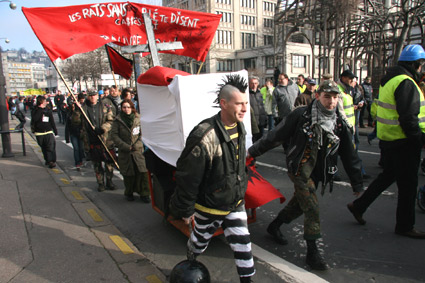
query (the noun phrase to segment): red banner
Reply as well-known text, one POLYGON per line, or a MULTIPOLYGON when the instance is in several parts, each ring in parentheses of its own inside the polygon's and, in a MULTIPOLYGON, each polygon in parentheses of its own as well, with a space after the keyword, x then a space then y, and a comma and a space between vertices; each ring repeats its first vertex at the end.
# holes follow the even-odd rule
POLYGON ((120 54, 113 48, 107 45, 105 45, 110 65, 111 69, 114 73, 115 74, 121 75, 123 77, 128 80, 131 78, 133 67, 133 61, 124 57, 120 54))
POLYGON ((246 164, 248 171, 248 183, 247 190, 245 196, 245 208, 254 208, 259 207, 271 201, 276 199, 280 199, 280 203, 283 203, 285 201, 285 197, 271 184, 260 175, 257 171, 253 162, 252 156, 250 159, 247 159, 246 164))
POLYGON ((180 9, 126 2, 112 2, 61 7, 37 8, 28 8, 22 7, 23 12, 34 32, 40 41, 49 57, 53 61, 59 58, 63 60, 75 54, 89 52, 111 42, 120 45, 138 45, 147 44, 146 32, 142 13, 147 13, 151 16, 156 42, 168 42, 181 41, 184 48, 180 50, 160 51, 166 53, 187 56, 204 62, 219 23, 221 15, 184 10, 180 9))

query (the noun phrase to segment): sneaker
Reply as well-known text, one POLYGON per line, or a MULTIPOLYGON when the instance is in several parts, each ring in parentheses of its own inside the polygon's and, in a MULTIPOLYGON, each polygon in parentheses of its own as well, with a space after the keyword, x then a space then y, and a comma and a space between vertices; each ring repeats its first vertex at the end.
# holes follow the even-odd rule
POLYGON ((54 162, 49 162, 49 166, 48 164, 49 168, 53 168, 56 167, 56 163, 54 162))

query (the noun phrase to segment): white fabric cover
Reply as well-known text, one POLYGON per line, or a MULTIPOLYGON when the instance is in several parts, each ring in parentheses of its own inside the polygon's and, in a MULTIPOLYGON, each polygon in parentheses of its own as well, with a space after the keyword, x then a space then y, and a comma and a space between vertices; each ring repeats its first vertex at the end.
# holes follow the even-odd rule
MULTIPOLYGON (((231 73, 220 73, 218 74, 212 74, 181 76, 176 76, 168 87, 164 86, 155 86, 143 84, 137 84, 143 142, 148 147, 160 158, 171 165, 176 166, 176 163, 184 147, 186 139, 194 127, 203 120, 217 114, 220 110, 214 102, 217 97, 218 84, 222 83, 225 75, 231 73)), ((252 140, 250 118, 250 111, 247 111, 244 118, 244 123, 247 134, 246 144, 247 148, 252 144, 252 140)), ((248 72, 244 70, 236 73, 244 77, 248 83, 248 72)), ((246 94, 249 101, 249 89, 247 88, 246 94)))

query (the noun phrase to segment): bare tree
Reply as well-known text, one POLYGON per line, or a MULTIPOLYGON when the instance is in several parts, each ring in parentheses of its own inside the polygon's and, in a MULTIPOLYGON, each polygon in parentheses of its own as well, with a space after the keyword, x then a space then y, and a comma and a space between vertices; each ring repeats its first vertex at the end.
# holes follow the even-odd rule
POLYGON ((86 78, 86 88, 87 86, 87 81, 92 81, 95 88, 98 86, 98 82, 101 78, 101 74, 106 73, 108 67, 105 49, 102 47, 93 51, 83 54, 82 58, 86 62, 84 78, 86 78))
POLYGON ((69 80, 73 86, 77 81, 79 86, 81 89, 81 82, 82 78, 84 75, 84 71, 83 60, 81 60, 81 56, 79 55, 74 55, 66 60, 61 70, 64 75, 65 79, 69 80))
POLYGON ((364 0, 278 0, 275 16, 275 35, 281 35, 279 41, 275 40, 275 54, 282 54, 284 59, 286 55, 286 44, 293 34, 303 34, 312 47, 312 54, 320 61, 319 72, 329 72, 330 58, 334 57, 334 76, 338 75, 345 66, 350 66, 354 71, 359 62, 364 66, 368 66, 368 73, 379 80, 387 67, 396 63, 404 45, 413 41, 425 44, 423 19, 425 14, 425 0, 402 0, 396 1, 384 0, 378 1, 364 0), (412 32, 416 28, 418 36, 414 37, 412 32), (318 49, 318 55, 314 51, 316 45, 318 49))

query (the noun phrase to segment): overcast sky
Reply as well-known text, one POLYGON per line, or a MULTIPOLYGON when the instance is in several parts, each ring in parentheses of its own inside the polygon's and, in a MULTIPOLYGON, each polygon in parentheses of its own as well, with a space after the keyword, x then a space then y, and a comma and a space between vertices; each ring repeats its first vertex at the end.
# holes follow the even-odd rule
MULTIPOLYGON (((18 6, 16 10, 9 9, 9 2, 0 2, 0 39, 1 37, 0 44, 3 50, 25 48, 28 52, 32 52, 33 50, 42 51, 43 49, 39 41, 33 32, 21 9, 23 7, 52 7, 76 5, 97 3, 114 2, 128 2, 119 0, 113 1, 72 0, 13 0, 12 2, 18 6), (6 45, 4 37, 10 40, 9 44, 6 45)), ((152 5, 161 5, 161 0, 134 0, 129 2, 142 3, 152 5)))

